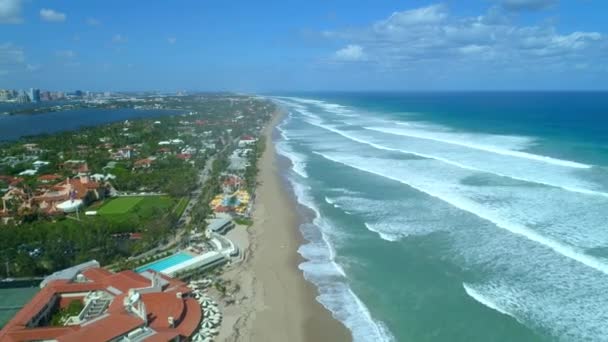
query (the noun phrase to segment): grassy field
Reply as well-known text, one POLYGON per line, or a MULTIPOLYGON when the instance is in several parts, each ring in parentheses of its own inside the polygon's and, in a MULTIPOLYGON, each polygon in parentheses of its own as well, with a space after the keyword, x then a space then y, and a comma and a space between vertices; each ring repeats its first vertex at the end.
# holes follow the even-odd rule
POLYGON ((124 214, 128 212, 133 209, 136 205, 144 199, 144 197, 122 197, 116 198, 111 200, 102 206, 98 211, 100 215, 124 214))
POLYGON ((170 211, 179 201, 168 196, 135 196, 133 197, 121 197, 112 199, 107 202, 98 209, 98 215, 118 223, 127 222, 131 220, 144 219, 154 216, 160 211, 170 211))
POLYGON ((159 209, 170 209, 176 202, 176 200, 168 196, 148 196, 143 199, 137 206, 137 210, 140 215, 145 217, 152 216, 153 212, 159 209))

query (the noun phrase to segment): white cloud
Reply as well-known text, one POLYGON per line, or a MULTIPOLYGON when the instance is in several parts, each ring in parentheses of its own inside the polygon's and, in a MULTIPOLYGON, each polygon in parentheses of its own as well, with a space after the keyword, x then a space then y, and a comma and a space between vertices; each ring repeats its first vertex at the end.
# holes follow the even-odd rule
POLYGON ((477 70, 482 67, 493 70, 505 70, 510 67, 525 70, 543 69, 550 66, 573 69, 576 64, 600 65, 599 61, 608 58, 608 36, 599 32, 577 32, 562 33, 548 23, 541 25, 518 25, 512 22, 512 18, 504 13, 497 12, 495 7, 491 8, 487 15, 467 16, 456 16, 449 13, 447 7, 442 5, 435 5, 426 7, 394 13, 386 18, 362 27, 322 32, 323 37, 329 40, 351 44, 331 55, 333 62, 359 60, 386 70, 434 70, 438 67, 456 69, 469 69, 474 65, 477 70))
POLYGON ((74 58, 76 54, 75 53, 73 50, 58 50, 54 53, 57 57, 69 59, 74 58))
POLYGON ((390 17, 376 24, 376 29, 389 31, 393 30, 397 30, 404 27, 422 25, 437 24, 447 18, 447 9, 445 5, 441 4, 431 5, 431 6, 398 12, 394 12, 390 17))
POLYGON ((66 14, 64 13, 59 12, 52 9, 44 9, 44 8, 40 10, 40 16, 42 20, 49 22, 64 22, 66 19, 66 14))
POLYGON ((344 61, 348 62, 365 60, 366 57, 362 47, 360 45, 350 44, 343 48, 338 50, 334 54, 334 59, 340 61, 344 61))
POLYGON ((502 7, 508 10, 515 11, 535 11, 547 9, 554 6, 558 4, 559 0, 502 0, 501 3, 502 7))
POLYGON ((0 0, 0 24, 14 24, 22 22, 21 13, 22 0, 0 0))
POLYGON ((167 40, 169 44, 175 44, 176 42, 176 38, 174 37, 169 37, 167 40))
POLYGON ((112 41, 114 43, 126 43, 128 40, 129 39, 121 34, 117 34, 113 36, 112 41))
POLYGON ((95 18, 87 18, 86 21, 87 25, 92 26, 97 26, 101 25, 101 21, 95 18))

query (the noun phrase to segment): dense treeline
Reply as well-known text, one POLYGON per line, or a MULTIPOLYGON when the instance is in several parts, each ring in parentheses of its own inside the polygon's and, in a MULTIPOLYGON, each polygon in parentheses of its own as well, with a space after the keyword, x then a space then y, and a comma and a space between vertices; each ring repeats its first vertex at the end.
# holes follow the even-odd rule
POLYGON ((138 172, 133 172, 123 166, 117 166, 112 170, 113 174, 117 177, 113 182, 116 187, 122 191, 144 191, 163 192, 175 197, 185 196, 196 187, 197 177, 197 169, 188 163, 178 159, 173 156, 170 156, 164 159, 155 160, 153 166, 149 169, 138 172))
POLYGON ((39 221, 18 225, 10 224, 3 226, 0 230, 0 261, 8 270, 8 276, 4 268, 2 276, 19 277, 41 275, 48 274, 58 269, 62 269, 87 260, 95 259, 104 264, 112 263, 122 257, 144 251, 167 239, 171 232, 170 227, 175 218, 168 210, 156 207, 153 211, 153 217, 140 217, 136 215, 131 216, 125 221, 118 221, 97 217, 79 221, 71 219, 64 219, 58 222, 46 221, 39 221), (124 233, 142 232, 143 240, 133 241, 124 238, 124 233))

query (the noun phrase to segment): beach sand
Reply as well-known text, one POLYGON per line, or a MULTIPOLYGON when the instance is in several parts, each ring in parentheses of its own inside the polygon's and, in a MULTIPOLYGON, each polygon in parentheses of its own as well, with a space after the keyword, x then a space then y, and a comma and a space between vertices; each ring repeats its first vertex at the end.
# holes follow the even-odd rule
POLYGON ((334 319, 329 311, 316 301, 317 289, 310 283, 305 280, 297 265, 303 261, 297 250, 303 239, 298 229, 299 219, 294 200, 286 190, 277 165, 277 157, 272 141, 272 132, 274 127, 281 119, 283 113, 277 113, 265 131, 267 141, 266 150, 260 161, 259 185, 257 189, 254 216, 254 225, 248 228, 248 247, 244 251, 244 260, 226 273, 223 277, 241 285, 241 290, 237 298, 237 303, 224 309, 225 318, 220 334, 220 340, 237 341, 352 341, 351 334, 342 323, 334 319))

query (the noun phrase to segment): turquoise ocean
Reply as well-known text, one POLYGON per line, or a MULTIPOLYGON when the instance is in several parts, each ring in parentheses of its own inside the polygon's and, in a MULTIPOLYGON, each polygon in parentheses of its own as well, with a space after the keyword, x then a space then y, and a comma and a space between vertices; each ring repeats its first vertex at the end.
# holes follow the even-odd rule
POLYGON ((467 92, 459 93, 311 93, 268 96, 286 109, 288 114, 275 130, 276 151, 291 163, 282 172, 305 216, 300 228, 307 241, 298 251, 306 259, 300 266, 306 278, 319 288, 318 300, 351 330, 356 341, 608 341, 608 93, 564 92, 467 92))

